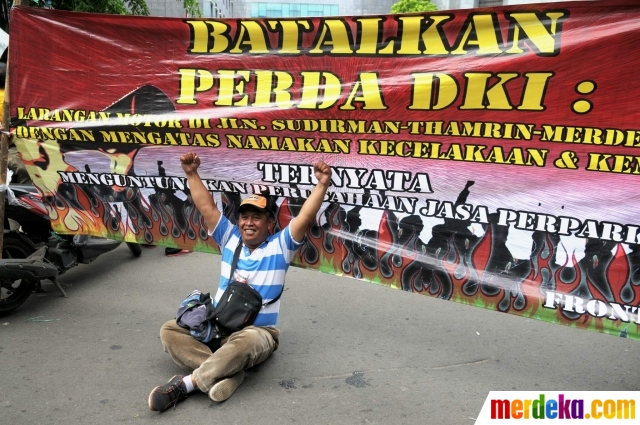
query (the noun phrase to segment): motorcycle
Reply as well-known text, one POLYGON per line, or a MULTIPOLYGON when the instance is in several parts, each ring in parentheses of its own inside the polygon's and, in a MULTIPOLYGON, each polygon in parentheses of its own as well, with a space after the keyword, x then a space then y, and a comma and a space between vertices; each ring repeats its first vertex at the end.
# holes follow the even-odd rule
MULTIPOLYGON (((101 255, 118 247, 122 242, 113 240, 81 235, 59 235, 52 230, 49 216, 40 194, 34 186, 26 185, 11 185, 5 196, 4 238, 0 263, 0 317, 5 316, 25 302, 32 292, 42 291, 41 280, 50 280, 65 298, 66 294, 56 278, 68 270, 80 264, 88 264, 101 255)), ((134 257, 140 257, 142 250, 140 244, 126 242, 134 257)))

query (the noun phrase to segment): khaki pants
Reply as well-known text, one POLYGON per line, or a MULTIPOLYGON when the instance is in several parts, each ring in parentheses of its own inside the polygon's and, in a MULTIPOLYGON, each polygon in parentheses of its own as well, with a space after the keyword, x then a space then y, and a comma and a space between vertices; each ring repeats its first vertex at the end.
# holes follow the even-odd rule
POLYGON ((160 331, 161 340, 165 350, 178 365, 192 371, 199 389, 203 392, 207 393, 214 383, 224 378, 229 377, 242 370, 249 368, 266 360, 278 347, 279 330, 275 328, 250 326, 223 339, 220 347, 214 352, 206 345, 192 337, 187 329, 178 326, 175 320, 170 320, 163 325, 160 331))

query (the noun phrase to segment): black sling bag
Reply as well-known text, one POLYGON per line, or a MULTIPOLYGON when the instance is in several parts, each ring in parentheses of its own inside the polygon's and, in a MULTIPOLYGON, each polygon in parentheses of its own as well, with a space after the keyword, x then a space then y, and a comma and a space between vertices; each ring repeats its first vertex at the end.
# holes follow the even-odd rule
MULTIPOLYGON (((216 307, 214 311, 214 317, 218 327, 232 333, 252 325, 262 307, 275 303, 281 296, 282 292, 276 297, 268 302, 263 303, 261 294, 248 284, 234 280, 229 283, 216 307)), ((235 251, 230 273, 230 280, 232 280, 242 248, 242 242, 241 239, 235 251)))

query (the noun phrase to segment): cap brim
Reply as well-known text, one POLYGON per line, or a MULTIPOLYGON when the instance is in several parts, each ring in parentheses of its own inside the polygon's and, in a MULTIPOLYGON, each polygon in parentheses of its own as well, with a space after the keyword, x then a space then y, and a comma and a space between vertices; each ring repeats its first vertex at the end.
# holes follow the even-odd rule
POLYGON ((251 209, 255 210, 272 215, 271 211, 265 208, 262 208, 252 204, 243 204, 245 205, 241 205, 238 209, 238 213, 240 213, 245 210, 247 209, 251 209))

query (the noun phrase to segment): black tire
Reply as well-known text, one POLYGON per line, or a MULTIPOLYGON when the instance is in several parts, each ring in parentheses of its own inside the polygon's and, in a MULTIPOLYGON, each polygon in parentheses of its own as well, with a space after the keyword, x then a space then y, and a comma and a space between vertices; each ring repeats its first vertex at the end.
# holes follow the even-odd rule
POLYGON ((137 258, 138 257, 142 254, 142 249, 140 245, 141 244, 126 242, 127 245, 133 256, 137 258))
MULTIPOLYGON (((13 281, 0 279, 0 317, 4 317, 12 311, 24 303, 36 286, 36 280, 19 279, 13 281)), ((5 234, 3 242, 2 258, 7 259, 13 258, 16 259, 25 258, 34 252, 33 247, 26 242, 17 237, 10 234, 5 234)))
POLYGON ((2 259, 22 259, 26 258, 34 252, 35 250, 30 244, 14 234, 10 233, 4 235, 3 241, 2 254, 2 259))

